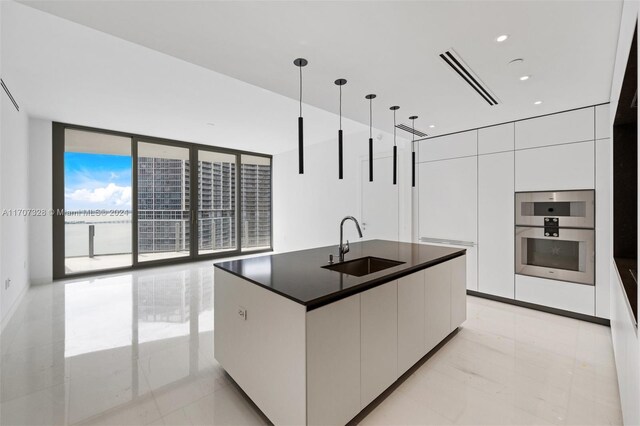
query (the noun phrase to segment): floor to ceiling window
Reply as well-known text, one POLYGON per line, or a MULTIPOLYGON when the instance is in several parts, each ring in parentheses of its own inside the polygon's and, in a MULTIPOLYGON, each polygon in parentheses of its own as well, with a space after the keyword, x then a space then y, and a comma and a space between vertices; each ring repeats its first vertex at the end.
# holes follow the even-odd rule
POLYGON ((241 182, 242 225, 243 229, 242 240, 242 250, 245 251, 265 249, 271 247, 271 162, 269 158, 247 155, 241 155, 241 182))
POLYGON ((132 169, 131 138, 72 129, 66 129, 64 147, 64 267, 67 274, 128 266, 132 265, 131 232, 131 173, 132 169))
POLYGON ((237 223, 236 216, 236 200, 237 196, 236 177, 236 156, 234 155, 202 150, 198 150, 198 227, 200 231, 198 238, 198 254, 217 253, 236 250, 237 245, 236 230, 237 223))
POLYGON ((54 123, 53 153, 54 177, 53 258, 54 278, 147 265, 172 263, 200 258, 212 258, 230 256, 249 251, 255 252, 272 250, 271 156, 104 130, 54 123))
POLYGON ((137 194, 138 262, 189 256, 191 232, 190 221, 190 165, 188 148, 138 141, 137 146, 137 194))

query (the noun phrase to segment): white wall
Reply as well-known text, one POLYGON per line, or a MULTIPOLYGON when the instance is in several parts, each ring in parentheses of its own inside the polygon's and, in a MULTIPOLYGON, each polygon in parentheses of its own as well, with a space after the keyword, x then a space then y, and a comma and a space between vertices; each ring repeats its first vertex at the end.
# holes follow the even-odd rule
MULTIPOLYGON (((348 214, 360 217, 360 161, 367 153, 367 126, 344 118, 345 140, 345 179, 339 183, 336 177, 336 114, 304 106, 307 174, 297 175, 297 102, 225 76, 14 2, 2 2, 6 38, 21 41, 3 45, 2 55, 11 66, 6 70, 25 93, 24 109, 30 113, 28 145, 29 158, 28 203, 30 208, 47 209, 51 207, 51 121, 58 121, 240 149, 247 149, 274 154, 274 243, 276 250, 282 251, 325 244, 337 244, 339 219, 348 214), (209 121, 214 121, 215 127, 205 125, 209 121), (40 31, 28 30, 36 26, 40 31)), ((52 281, 52 225, 50 216, 29 219, 30 278, 33 285, 52 281)), ((381 206, 399 209, 401 238, 409 240, 411 211, 381 199, 381 206)), ((392 114, 382 102, 373 106, 375 120, 392 119, 392 114)), ((391 151, 391 135, 383 134, 383 141, 376 140, 376 155, 391 151)), ((405 187, 398 195, 400 206, 410 205, 410 192, 405 187)), ((346 236, 353 241, 357 240, 353 226, 346 224, 346 236)), ((345 108, 352 108, 352 95, 344 95, 345 108)), ((365 238, 372 238, 373 234, 365 232, 365 238)))
MULTIPOLYGON (((6 94, 2 94, 0 119, 2 123, 0 145, 0 205, 3 211, 7 209, 27 209, 29 205, 28 194, 28 121, 27 114, 22 110, 18 112, 6 94)), ((28 268, 28 218, 22 215, 18 216, 4 215, 1 222, 0 257, 0 302, 3 326, 29 285, 28 268), (5 288, 5 280, 11 280, 9 287, 5 288)), ((14 97, 19 103, 20 99, 20 91, 11 86, 11 81, 6 81, 14 97)))
MULTIPOLYGON (((335 138, 305 148, 305 174, 298 175, 298 150, 293 150, 274 156, 273 183, 274 249, 279 252, 329 245, 338 245, 340 220, 345 216, 350 215, 355 216, 361 223, 361 185, 377 184, 375 169, 373 183, 366 181, 362 183, 362 160, 368 158, 368 131, 353 134, 345 138, 344 159, 344 180, 337 179, 337 142, 335 138)), ((403 161, 399 163, 398 197, 393 200, 380 199, 378 205, 382 209, 399 209, 399 223, 388 223, 389 229, 392 233, 397 229, 398 239, 411 242, 410 170, 403 161)), ((381 133, 382 139, 375 139, 375 156, 388 155, 392 152, 393 140, 391 135, 381 133)), ((360 240, 353 223, 344 223, 344 238, 354 242, 360 240)), ((406 150, 406 141, 398 140, 398 157, 403 158, 409 155, 406 150)), ((374 239, 378 237, 364 229, 363 240, 374 239)))
MULTIPOLYGON (((29 124, 28 147, 30 168, 29 173, 29 207, 33 209, 48 210, 52 208, 52 121, 43 119, 29 118, 29 124)), ((52 281, 52 218, 49 214, 45 216, 34 216, 29 219, 29 240, 30 278, 31 284, 44 284, 52 281)))
MULTIPOLYGON (((610 308, 611 328, 623 417, 625 425, 635 425, 640 424, 640 361, 640 345, 637 328, 625 296, 613 258, 611 251, 611 303, 610 308)), ((639 12, 639 2, 630 0, 624 0, 622 16, 611 89, 610 120, 612 124, 615 120, 616 110, 621 90, 628 57, 639 12)), ((611 222, 610 231, 610 247, 613 247, 613 224, 611 222)), ((613 176, 611 173, 610 192, 613 196, 613 176)), ((613 154, 611 150, 609 158, 613 159, 613 154)), ((640 225, 640 215, 637 219, 640 225)), ((610 216, 614 217, 611 210, 610 216)))

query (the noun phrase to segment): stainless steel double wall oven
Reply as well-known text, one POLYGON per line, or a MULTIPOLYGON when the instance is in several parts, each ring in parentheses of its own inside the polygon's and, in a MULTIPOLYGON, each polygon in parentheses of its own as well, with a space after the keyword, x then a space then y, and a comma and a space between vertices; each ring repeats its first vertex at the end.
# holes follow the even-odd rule
POLYGON ((579 190, 575 191, 524 192, 516 193, 515 220, 515 273, 518 274, 590 285, 595 285, 595 195, 593 190, 579 190))

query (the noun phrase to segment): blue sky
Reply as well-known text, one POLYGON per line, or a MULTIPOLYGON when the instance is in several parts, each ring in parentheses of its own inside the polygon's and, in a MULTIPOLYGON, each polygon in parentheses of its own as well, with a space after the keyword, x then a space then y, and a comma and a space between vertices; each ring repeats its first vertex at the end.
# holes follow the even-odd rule
POLYGON ((86 209, 131 209, 131 191, 132 157, 128 156, 66 152, 64 161, 65 167, 65 209, 69 210, 86 209))

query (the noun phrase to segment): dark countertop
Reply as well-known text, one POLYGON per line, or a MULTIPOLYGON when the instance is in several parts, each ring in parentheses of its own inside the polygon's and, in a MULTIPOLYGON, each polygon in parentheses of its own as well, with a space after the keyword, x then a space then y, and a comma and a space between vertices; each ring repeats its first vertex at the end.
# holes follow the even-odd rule
POLYGON ((367 256, 371 256, 399 261, 404 263, 381 271, 358 277, 322 268, 328 264, 329 254, 334 254, 334 260, 337 260, 337 245, 238 260, 217 262, 214 266, 288 298, 307 307, 308 311, 347 297, 465 254, 464 249, 381 240, 370 240, 350 244, 350 251, 345 256, 345 262, 367 256))

